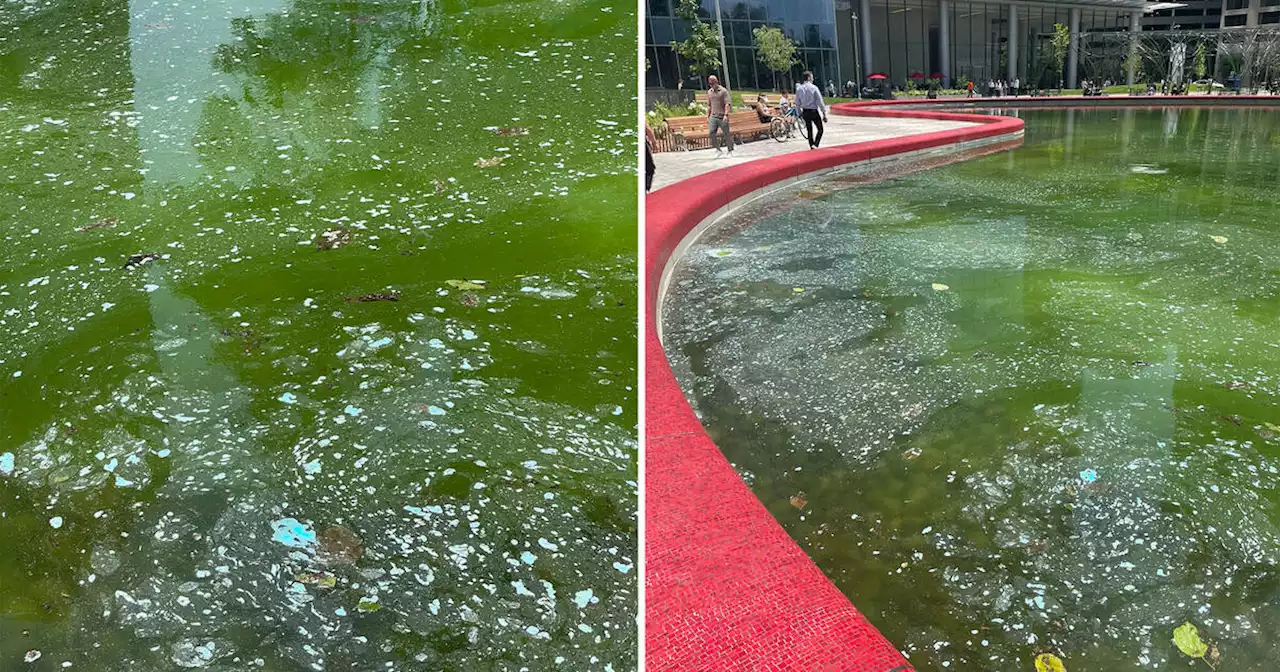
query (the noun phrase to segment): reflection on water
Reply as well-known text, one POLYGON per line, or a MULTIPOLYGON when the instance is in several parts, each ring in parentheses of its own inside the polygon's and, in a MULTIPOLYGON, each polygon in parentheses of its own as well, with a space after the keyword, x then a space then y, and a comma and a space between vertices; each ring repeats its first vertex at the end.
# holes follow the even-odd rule
POLYGON ((1274 187, 1280 168, 1280 118, 1267 111, 1097 110, 1026 112, 1027 142, 1016 150, 857 187, 835 181, 782 196, 744 216, 757 223, 708 236, 693 248, 675 276, 664 322, 666 351, 707 429, 777 518, 863 611, 923 669, 1026 670, 1037 652, 1057 651, 1071 670, 1153 669, 1189 664, 1171 642, 1173 628, 1190 620, 1221 649, 1221 669, 1262 669, 1280 656, 1273 634, 1280 626, 1279 520, 1280 418, 1274 411, 1280 370, 1280 297, 1273 286, 1280 252, 1273 227, 1274 187))
POLYGON ((629 669, 636 666, 635 265, 634 97, 617 84, 616 64, 632 61, 632 7, 603 2, 513 3, 289 1, 166 3, 97 0, 71 3, 0 2, 0 324, 0 643, 0 669, 18 669, 30 650, 34 669, 152 670, 629 669))

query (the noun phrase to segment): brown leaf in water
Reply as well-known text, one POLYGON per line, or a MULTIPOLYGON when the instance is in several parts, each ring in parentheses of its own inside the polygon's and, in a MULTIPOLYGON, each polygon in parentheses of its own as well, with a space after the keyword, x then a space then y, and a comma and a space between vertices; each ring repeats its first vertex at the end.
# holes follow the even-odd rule
POLYGON ((498 136, 521 136, 529 134, 529 129, 522 127, 501 127, 494 130, 498 136))
POLYGON ((1236 425, 1240 425, 1242 423, 1242 419, 1237 415, 1231 414, 1233 415, 1219 415, 1218 418, 1232 423, 1236 425))
POLYGON ((504 161, 504 157, 490 157, 492 158, 480 159, 474 163, 475 166, 483 168, 498 166, 504 161))
POLYGON ((398 293, 392 292, 384 292, 382 293, 373 293, 355 296, 346 297, 346 302, 370 302, 393 301, 398 301, 399 297, 398 293))
POLYGON ((334 525, 324 529, 318 534, 319 557, 322 562, 329 565, 354 565, 362 557, 364 550, 361 539, 349 528, 339 525, 334 525))
POLYGON ((446 190, 447 186, 444 182, 438 179, 433 179, 432 184, 436 194, 441 193, 446 190))
POLYGON ((1236 390, 1244 388, 1248 386, 1248 383, 1243 381, 1231 381, 1224 384, 1225 388, 1229 390, 1236 390))
POLYGON ((803 492, 799 492, 789 498, 792 506, 798 509, 802 509, 807 505, 808 501, 806 494, 803 492))
POLYGON ((83 232, 96 229, 107 228, 113 227, 118 223, 118 219, 114 217, 106 217, 94 221, 76 229, 77 232, 83 232))

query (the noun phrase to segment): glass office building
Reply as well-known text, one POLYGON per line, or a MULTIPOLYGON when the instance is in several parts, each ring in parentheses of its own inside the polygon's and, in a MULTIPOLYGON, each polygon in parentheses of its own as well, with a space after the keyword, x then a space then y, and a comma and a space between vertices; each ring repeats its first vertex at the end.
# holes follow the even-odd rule
MULTIPOLYGON (((812 70, 819 82, 863 81, 866 75, 883 72, 896 87, 905 87, 911 79, 940 73, 948 83, 1017 77, 1024 86, 1056 87, 1050 42, 1057 23, 1070 28, 1073 43, 1062 73, 1069 87, 1082 78, 1125 82, 1129 31, 1141 31, 1141 18, 1153 5, 1142 0, 1113 0, 970 2, 951 0, 720 0, 728 62, 726 72, 732 88, 771 90, 789 85, 802 70, 812 70), (756 58, 751 31, 758 26, 777 26, 798 44, 798 65, 778 79, 756 58)), ((683 76, 685 86, 702 86, 670 44, 688 38, 689 22, 674 17, 675 0, 648 0, 646 23, 647 86, 675 89, 683 76)), ((715 0, 702 0, 702 16, 708 22, 715 21, 715 0)))

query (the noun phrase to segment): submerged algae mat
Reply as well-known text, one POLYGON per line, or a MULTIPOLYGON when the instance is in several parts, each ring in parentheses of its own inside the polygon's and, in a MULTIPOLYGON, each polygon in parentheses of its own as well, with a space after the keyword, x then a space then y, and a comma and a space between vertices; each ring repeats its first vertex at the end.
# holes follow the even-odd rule
POLYGON ((1280 241, 1275 198, 1280 169, 1280 111, 1100 110, 1025 114, 1027 137, 1021 148, 866 185, 838 179, 782 195, 699 242, 678 268, 666 306, 664 343, 680 380, 711 435, 777 518, 854 603, 922 670, 1032 670, 1036 653, 1055 652, 1072 672, 1198 668, 1172 643, 1174 629, 1189 620, 1220 655, 1219 670, 1265 670, 1280 659, 1280 425, 1280 241))
POLYGON ((636 665, 635 194, 632 68, 634 6, 599 2, 65 2, 0 1, 0 528, 0 669, 437 670, 630 669, 636 665))

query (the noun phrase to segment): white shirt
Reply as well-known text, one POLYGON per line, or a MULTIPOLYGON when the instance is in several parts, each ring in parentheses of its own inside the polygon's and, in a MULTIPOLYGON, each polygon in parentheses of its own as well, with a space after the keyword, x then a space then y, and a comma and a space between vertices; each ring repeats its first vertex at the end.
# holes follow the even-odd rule
POLYGON ((807 109, 813 109, 820 110, 825 116, 826 108, 821 93, 817 86, 810 82, 804 82, 797 86, 795 98, 795 105, 802 110, 807 109))

